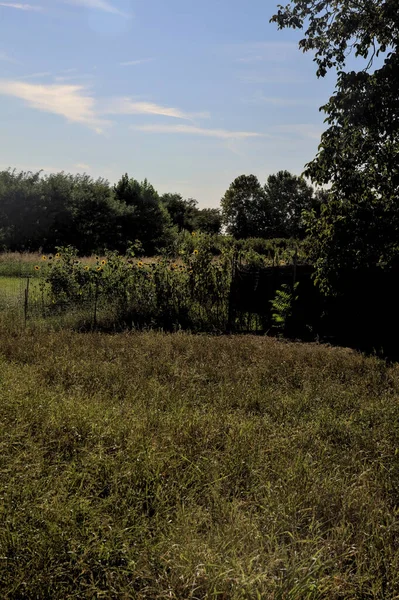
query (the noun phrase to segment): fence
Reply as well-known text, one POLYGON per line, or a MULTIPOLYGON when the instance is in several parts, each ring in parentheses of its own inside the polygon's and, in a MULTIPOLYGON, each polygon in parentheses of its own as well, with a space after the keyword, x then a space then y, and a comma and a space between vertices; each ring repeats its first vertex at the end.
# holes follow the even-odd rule
MULTIPOLYGON (((293 265, 264 268, 235 264, 229 292, 214 312, 215 320, 212 326, 214 331, 273 333, 271 302, 282 285, 298 283, 298 298, 295 302, 285 333, 291 337, 304 340, 319 339, 395 357, 399 356, 398 342, 399 334, 399 303, 398 270, 369 269, 343 272, 337 282, 339 292, 335 297, 324 298, 313 284, 311 265, 293 265)), ((39 277, 17 277, 14 272, 12 277, 0 276, 0 310, 5 311, 22 327, 34 322, 42 321, 59 327, 68 326, 84 329, 93 329, 109 324, 119 326, 112 312, 116 307, 100 294, 94 294, 83 302, 52 306, 39 277)), ((144 317, 141 321, 138 311, 132 312, 130 322, 125 321, 119 325, 126 327, 147 327, 152 325, 170 330, 174 327, 173 314, 169 322, 163 314, 157 322, 144 317)), ((198 316, 197 330, 211 330, 206 326, 212 306, 212 298, 204 297, 202 301, 197 298, 198 316)), ((177 321, 180 328, 191 328, 192 321, 178 317, 177 321)), ((169 292, 164 290, 165 298, 158 301, 167 305, 169 292)))

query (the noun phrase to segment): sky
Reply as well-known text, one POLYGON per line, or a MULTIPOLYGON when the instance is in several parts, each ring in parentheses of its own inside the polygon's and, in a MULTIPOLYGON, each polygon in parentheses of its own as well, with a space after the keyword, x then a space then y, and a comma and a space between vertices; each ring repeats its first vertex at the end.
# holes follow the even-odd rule
POLYGON ((114 184, 124 172, 139 180, 148 179, 160 193, 177 192, 188 198, 195 198, 201 207, 216 207, 231 182, 239 175, 254 173, 263 184, 269 175, 283 169, 299 174, 316 154, 325 117, 319 110, 334 90, 334 76, 317 79, 312 56, 297 49, 301 31, 280 31, 269 22, 279 0, 87 0, 0 0, 0 98, 1 130, 0 169, 43 170, 47 173, 63 171, 104 177, 114 184))

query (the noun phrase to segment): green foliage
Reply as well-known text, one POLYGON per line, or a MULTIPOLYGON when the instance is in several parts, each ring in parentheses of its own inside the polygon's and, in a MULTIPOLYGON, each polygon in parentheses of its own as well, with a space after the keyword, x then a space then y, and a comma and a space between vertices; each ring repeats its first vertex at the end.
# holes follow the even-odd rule
POLYGON ((315 197, 313 188, 301 177, 294 175, 287 171, 279 171, 277 174, 269 176, 265 185, 265 192, 270 213, 270 224, 268 230, 268 236, 275 238, 303 238, 305 235, 305 226, 303 216, 304 211, 308 211, 318 202, 315 197))
POLYGON ((105 258, 98 258, 94 265, 78 259, 77 252, 74 248, 59 248, 55 259, 48 265, 45 278, 52 310, 70 310, 72 306, 90 305, 95 307, 96 322, 102 313, 104 323, 119 328, 157 327, 169 330, 184 328, 224 331, 228 316, 228 303, 232 270, 232 251, 225 248, 216 262, 213 257, 211 237, 195 233, 181 247, 179 260, 172 260, 166 256, 159 257, 156 261, 148 262, 139 257, 143 250, 141 245, 131 246, 125 256, 113 251, 106 252, 105 258))
POLYGON ((237 238, 245 239, 249 237, 268 238, 303 238, 305 234, 305 226, 302 212, 307 211, 318 205, 318 196, 314 196, 314 190, 303 178, 296 176, 287 171, 280 171, 276 174, 269 176, 263 189, 255 175, 238 177, 232 184, 221 201, 223 218, 228 232, 237 238))
POLYGON ((167 210, 153 186, 146 180, 140 183, 132 178, 125 174, 114 187, 115 199, 122 205, 123 209, 119 222, 123 240, 128 241, 139 239, 147 255, 153 255, 161 247, 168 243, 173 235, 171 219, 167 210))
POLYGON ((292 286, 285 284, 282 285, 281 289, 277 290, 275 298, 270 301, 272 308, 272 322, 275 329, 282 335, 286 334, 288 321, 291 316, 292 316, 294 304, 299 297, 295 294, 299 284, 298 282, 292 286))
POLYGON ((195 217, 195 229, 201 232, 206 233, 212 235, 220 234, 223 224, 221 211, 217 208, 205 208, 201 210, 197 210, 195 217))
POLYGON ((258 179, 255 175, 241 175, 234 180, 225 194, 221 201, 223 221, 228 233, 232 235, 236 238, 261 237, 266 234, 267 220, 266 198, 262 187, 258 179))
POLYGON ((321 109, 326 115, 327 130, 323 133, 317 157, 306 166, 305 174, 318 184, 329 184, 331 204, 323 210, 320 224, 314 217, 309 218, 310 243, 316 263, 318 281, 325 288, 333 288, 334 274, 342 268, 352 266, 389 265, 397 260, 397 243, 399 228, 399 216, 397 205, 399 194, 399 173, 397 157, 399 148, 399 103, 398 99, 399 75, 398 37, 399 27, 397 0, 365 0, 360 3, 347 0, 321 2, 300 0, 292 0, 285 8, 281 6, 272 19, 280 27, 306 28, 305 37, 298 43, 301 49, 314 52, 318 76, 325 76, 329 69, 336 68, 338 75, 335 93, 321 109), (352 51, 361 60, 357 71, 345 71, 348 56, 352 51))

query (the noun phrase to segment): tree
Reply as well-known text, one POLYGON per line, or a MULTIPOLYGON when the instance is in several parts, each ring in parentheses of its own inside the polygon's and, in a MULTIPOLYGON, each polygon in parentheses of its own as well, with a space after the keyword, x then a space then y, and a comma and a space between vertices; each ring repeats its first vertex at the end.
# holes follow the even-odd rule
POLYGON ((315 243, 315 257, 319 280, 328 279, 329 272, 354 264, 388 264, 395 259, 395 248, 399 230, 399 212, 397 208, 399 193, 399 164, 397 159, 399 148, 399 12, 396 0, 293 0, 285 7, 281 6, 272 19, 279 27, 306 28, 305 36, 299 43, 300 49, 314 51, 318 77, 323 76, 333 67, 339 72, 335 92, 322 109, 326 114, 327 131, 322 135, 318 156, 306 166, 305 174, 318 184, 330 184, 331 203, 324 205, 319 223, 309 220, 310 234, 315 243), (365 59, 366 63, 357 71, 345 71, 348 54, 354 51, 355 56, 365 59), (349 230, 356 235, 349 245, 346 236, 349 230))
POLYGON ((43 237, 47 232, 47 225, 45 211, 43 205, 42 183, 41 172, 20 172, 8 170, 0 172, 0 243, 9 250, 25 251, 36 250, 43 246, 43 237))
POLYGON ((226 225, 227 232, 237 238, 262 237, 265 233, 267 229, 267 212, 265 193, 258 179, 255 175, 241 175, 234 180, 226 192, 221 201, 223 223, 226 225))
POLYGON ((180 194, 165 193, 161 198, 161 201, 166 208, 171 218, 173 224, 176 225, 179 231, 186 230, 193 231, 195 227, 195 220, 197 212, 196 205, 197 205, 197 201, 193 199, 184 200, 180 194))
POLYGON ((161 202, 158 194, 154 188, 146 179, 141 183, 125 174, 114 187, 115 199, 120 203, 122 210, 119 222, 121 226, 123 238, 126 242, 140 240, 146 253, 151 254, 169 241, 172 234, 171 228, 172 224, 168 211, 161 202))
POLYGON ((200 210, 197 209, 195 220, 195 229, 205 233, 212 234, 220 234, 222 227, 222 215, 220 210, 216 208, 205 208, 200 210))
POLYGON ((315 203, 314 192, 313 188, 302 178, 292 174, 287 171, 280 171, 276 174, 268 177, 265 187, 265 192, 271 216, 271 223, 269 233, 269 237, 285 238, 303 238, 305 234, 305 225, 303 217, 303 212, 311 209, 315 203))

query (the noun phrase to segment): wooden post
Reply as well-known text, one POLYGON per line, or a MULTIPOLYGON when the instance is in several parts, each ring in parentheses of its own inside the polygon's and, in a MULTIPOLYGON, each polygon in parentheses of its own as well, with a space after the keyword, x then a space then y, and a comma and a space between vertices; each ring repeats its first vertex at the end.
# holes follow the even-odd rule
POLYGON ((29 289, 30 279, 28 276, 26 286, 24 293, 25 298, 24 301, 24 328, 26 328, 28 315, 28 309, 29 293, 29 289))
POLYGON ((297 265, 298 253, 298 249, 296 245, 295 250, 295 251, 293 259, 293 289, 294 289, 296 281, 297 271, 297 265))
POLYGON ((97 309, 98 297, 98 293, 99 283, 97 278, 96 280, 95 292, 94 305, 93 324, 93 330, 95 330, 97 326, 97 309))
POLYGON ((232 264, 231 277, 230 288, 228 296, 228 316, 227 329, 228 333, 232 333, 234 328, 235 313, 233 303, 233 292, 235 281, 237 269, 237 254, 235 251, 232 258, 232 264))

